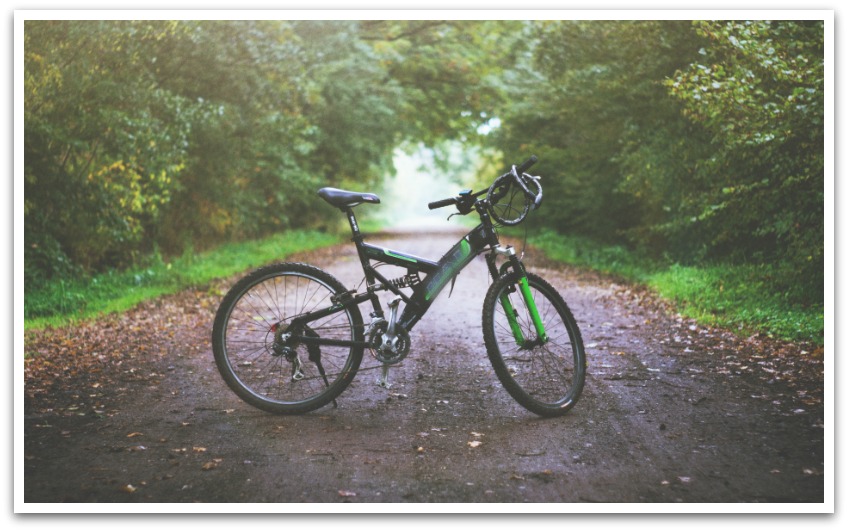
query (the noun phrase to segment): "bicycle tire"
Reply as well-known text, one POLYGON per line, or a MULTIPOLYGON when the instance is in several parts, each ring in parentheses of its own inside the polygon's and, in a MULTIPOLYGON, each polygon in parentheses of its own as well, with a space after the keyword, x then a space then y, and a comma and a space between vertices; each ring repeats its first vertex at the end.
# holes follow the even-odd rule
POLYGON ((488 356, 497 376, 508 393, 524 408, 541 416, 554 417, 566 414, 578 401, 583 389, 586 373, 586 359, 580 330, 570 310, 560 295, 547 281, 532 273, 527 273, 528 283, 549 338, 547 342, 534 344, 534 340, 525 340, 524 345, 520 344, 509 324, 501 300, 502 296, 507 297, 517 313, 517 321, 524 338, 538 337, 518 285, 521 275, 513 272, 501 276, 488 288, 483 307, 483 334, 488 356))
MULTIPOLYGON (((301 414, 324 407, 343 392, 354 378, 363 357, 363 347, 312 346, 295 345, 291 357, 276 353, 273 348, 275 334, 278 326, 284 326, 298 315, 331 305, 331 297, 347 291, 341 283, 327 272, 309 265, 297 263, 280 263, 255 270, 236 283, 224 297, 217 311, 212 334, 213 352, 217 368, 230 389, 246 402, 262 410, 277 414, 301 414), (295 364, 300 364, 300 371, 295 370, 295 364)), ((352 307, 310 324, 304 333, 321 337, 359 341, 363 340, 362 317, 358 307, 352 307)))

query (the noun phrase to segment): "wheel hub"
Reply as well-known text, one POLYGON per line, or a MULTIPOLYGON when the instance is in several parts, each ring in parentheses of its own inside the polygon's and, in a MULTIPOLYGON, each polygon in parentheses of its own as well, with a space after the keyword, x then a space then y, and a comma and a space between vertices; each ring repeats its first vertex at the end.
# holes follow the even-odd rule
POLYGON ((269 332, 273 334, 274 339, 271 349, 271 353, 276 357, 280 357, 285 356, 288 361, 292 361, 296 356, 296 352, 295 345, 289 344, 289 337, 292 335, 289 332, 289 325, 285 323, 280 322, 275 324, 270 328, 269 332))

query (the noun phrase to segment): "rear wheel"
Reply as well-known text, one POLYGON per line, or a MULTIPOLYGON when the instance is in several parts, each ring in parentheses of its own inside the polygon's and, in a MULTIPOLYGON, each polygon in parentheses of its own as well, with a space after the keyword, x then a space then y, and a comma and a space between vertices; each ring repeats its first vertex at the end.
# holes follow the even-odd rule
POLYGON ((482 325, 487 352, 496 374, 509 394, 525 408, 541 416, 561 416, 576 404, 582 391, 585 378, 586 362, 582 339, 577 324, 565 302, 553 287, 535 274, 527 273, 527 281, 546 337, 540 337, 530 309, 523 296, 519 285, 522 275, 510 273, 500 277, 490 287, 484 301, 482 325))
POLYGON ((225 296, 218 310, 213 328, 212 342, 216 365, 226 383, 241 398, 257 408, 274 413, 287 414, 302 413, 317 409, 334 400, 352 381, 363 357, 363 347, 333 346, 285 342, 288 332, 306 337, 354 341, 363 341, 362 319, 358 307, 352 306, 310 323, 298 330, 291 329, 292 319, 307 313, 332 306, 331 298, 346 291, 343 285, 331 275, 317 268, 303 264, 284 263, 258 269, 239 281, 225 296))

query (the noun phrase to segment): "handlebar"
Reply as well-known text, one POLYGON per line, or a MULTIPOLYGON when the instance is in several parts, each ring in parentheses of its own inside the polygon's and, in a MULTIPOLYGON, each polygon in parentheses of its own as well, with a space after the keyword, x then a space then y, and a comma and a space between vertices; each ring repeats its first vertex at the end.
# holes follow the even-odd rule
MULTIPOLYGON (((534 210, 539 207, 542 199, 541 190, 538 195, 531 192, 523 181, 523 174, 538 161, 537 156, 533 155, 520 164, 512 167, 511 171, 500 177, 504 177, 511 174, 515 177, 516 181, 528 197, 532 199, 534 204, 533 206, 534 210)), ((472 195, 449 198, 435 201, 428 203, 428 209, 433 210, 453 205, 457 205, 471 207, 467 202, 468 199, 484 194, 487 190, 483 190, 472 195)), ((467 213, 463 208, 459 208, 463 214, 467 213)), ((470 212, 470 207, 466 209, 470 212)))
POLYGON ((531 157, 526 160, 516 167, 516 173, 520 175, 525 172, 536 163, 538 159, 535 155, 531 155, 531 157))
POLYGON ((542 201, 542 197, 541 188, 538 183, 539 177, 533 177, 524 173, 539 160, 533 155, 518 166, 513 166, 512 174, 515 179, 515 181, 524 192, 529 199, 533 200, 533 210, 538 209, 542 201), (536 194, 530 191, 526 183, 528 178, 536 181, 536 185, 540 191, 536 194))
POLYGON ((429 209, 432 210, 455 204, 457 201, 455 197, 446 199, 435 201, 428 204, 429 209))

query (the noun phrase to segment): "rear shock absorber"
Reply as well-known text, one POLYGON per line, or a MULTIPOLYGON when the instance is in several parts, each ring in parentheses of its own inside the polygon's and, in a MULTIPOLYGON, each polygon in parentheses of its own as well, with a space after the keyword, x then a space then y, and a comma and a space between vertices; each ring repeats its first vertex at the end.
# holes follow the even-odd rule
POLYGON ((413 287, 420 284, 421 280, 417 272, 408 272, 407 274, 401 277, 389 281, 394 287, 400 288, 413 287))

